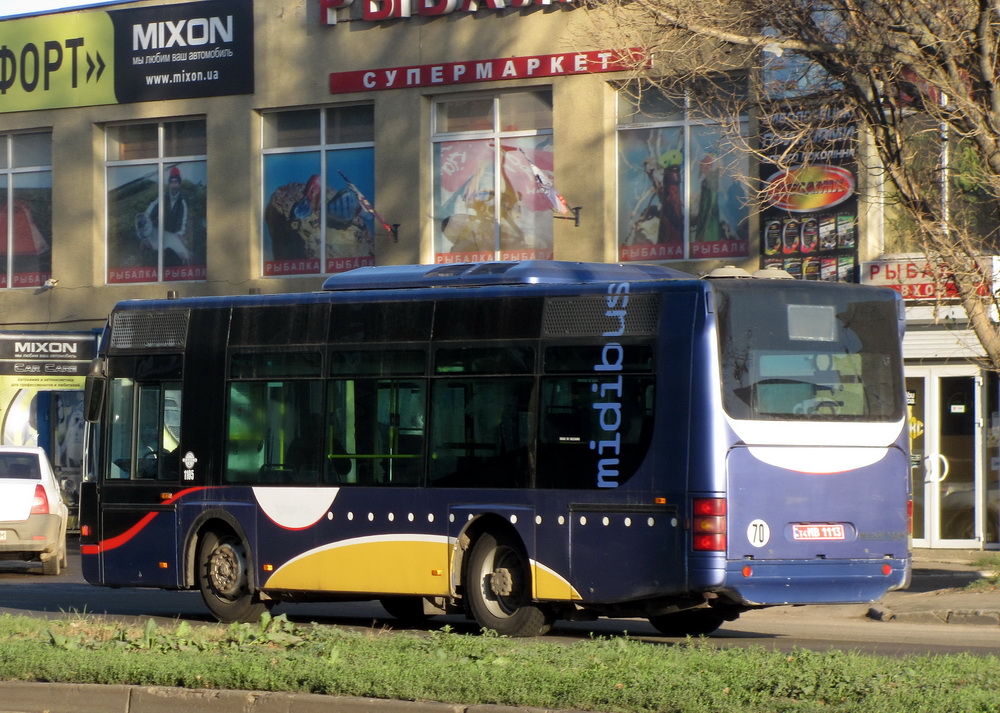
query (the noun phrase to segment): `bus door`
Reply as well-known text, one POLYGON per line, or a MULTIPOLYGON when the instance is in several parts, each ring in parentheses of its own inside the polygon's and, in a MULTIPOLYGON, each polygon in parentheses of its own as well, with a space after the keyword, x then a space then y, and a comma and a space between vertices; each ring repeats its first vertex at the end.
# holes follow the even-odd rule
POLYGON ((102 582, 162 587, 176 587, 180 580, 176 535, 176 509, 173 503, 176 495, 182 488, 180 454, 180 419, 181 381, 143 379, 138 378, 114 376, 109 381, 106 406, 112 415, 106 433, 106 456, 101 467, 99 552, 102 582))
POLYGON ((911 450, 911 471, 913 494, 913 546, 920 547, 980 548, 984 538, 983 397, 982 379, 978 368, 972 365, 906 367, 906 382, 911 450))

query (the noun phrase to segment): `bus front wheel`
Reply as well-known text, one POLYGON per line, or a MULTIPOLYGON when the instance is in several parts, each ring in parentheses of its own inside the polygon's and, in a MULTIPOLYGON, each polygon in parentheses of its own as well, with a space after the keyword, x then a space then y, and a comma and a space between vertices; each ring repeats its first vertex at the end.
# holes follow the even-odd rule
POLYGON ((723 616, 711 609, 694 609, 670 614, 649 617, 649 621, 661 634, 672 637, 699 636, 706 636, 717 630, 726 620, 723 616))
POLYGON ((518 637, 538 636, 547 633, 551 627, 553 618, 549 609, 531 602, 531 577, 527 554, 516 539, 508 535, 485 533, 476 540, 470 555, 465 592, 471 614, 479 625, 505 636, 518 637))
POLYGON ((207 532, 200 543, 198 559, 199 573, 199 585, 203 600, 215 618, 224 623, 257 621, 267 607, 250 589, 248 560, 245 546, 239 537, 232 533, 207 532))

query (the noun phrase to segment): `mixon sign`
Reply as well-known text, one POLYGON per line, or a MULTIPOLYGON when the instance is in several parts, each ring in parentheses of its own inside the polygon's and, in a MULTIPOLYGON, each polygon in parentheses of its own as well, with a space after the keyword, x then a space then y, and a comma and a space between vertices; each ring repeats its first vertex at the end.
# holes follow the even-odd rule
POLYGON ((22 376, 51 377, 61 379, 68 377, 84 377, 95 354, 95 339, 93 335, 82 333, 23 332, 0 334, 0 376, 22 376))

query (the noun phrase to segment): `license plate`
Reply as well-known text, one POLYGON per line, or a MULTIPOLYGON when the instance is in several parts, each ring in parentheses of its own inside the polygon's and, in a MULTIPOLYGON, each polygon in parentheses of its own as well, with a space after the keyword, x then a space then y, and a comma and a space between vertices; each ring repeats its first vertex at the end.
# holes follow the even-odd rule
POLYGON ((0 530, 0 542, 3 542, 7 540, 7 531, 5 530, 0 530))
POLYGON ((845 529, 843 524, 795 524, 793 527, 793 540, 799 541, 845 540, 845 529))

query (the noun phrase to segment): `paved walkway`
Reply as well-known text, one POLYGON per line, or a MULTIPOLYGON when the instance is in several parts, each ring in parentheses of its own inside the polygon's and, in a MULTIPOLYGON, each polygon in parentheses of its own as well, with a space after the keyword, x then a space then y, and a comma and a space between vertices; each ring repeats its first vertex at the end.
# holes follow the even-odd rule
POLYGON ((903 621, 911 623, 929 623, 974 624, 1000 627, 1000 587, 966 590, 968 585, 993 573, 979 569, 973 562, 984 553, 945 551, 919 551, 914 553, 913 581, 907 590, 890 593, 869 609, 868 616, 879 621, 903 621))

